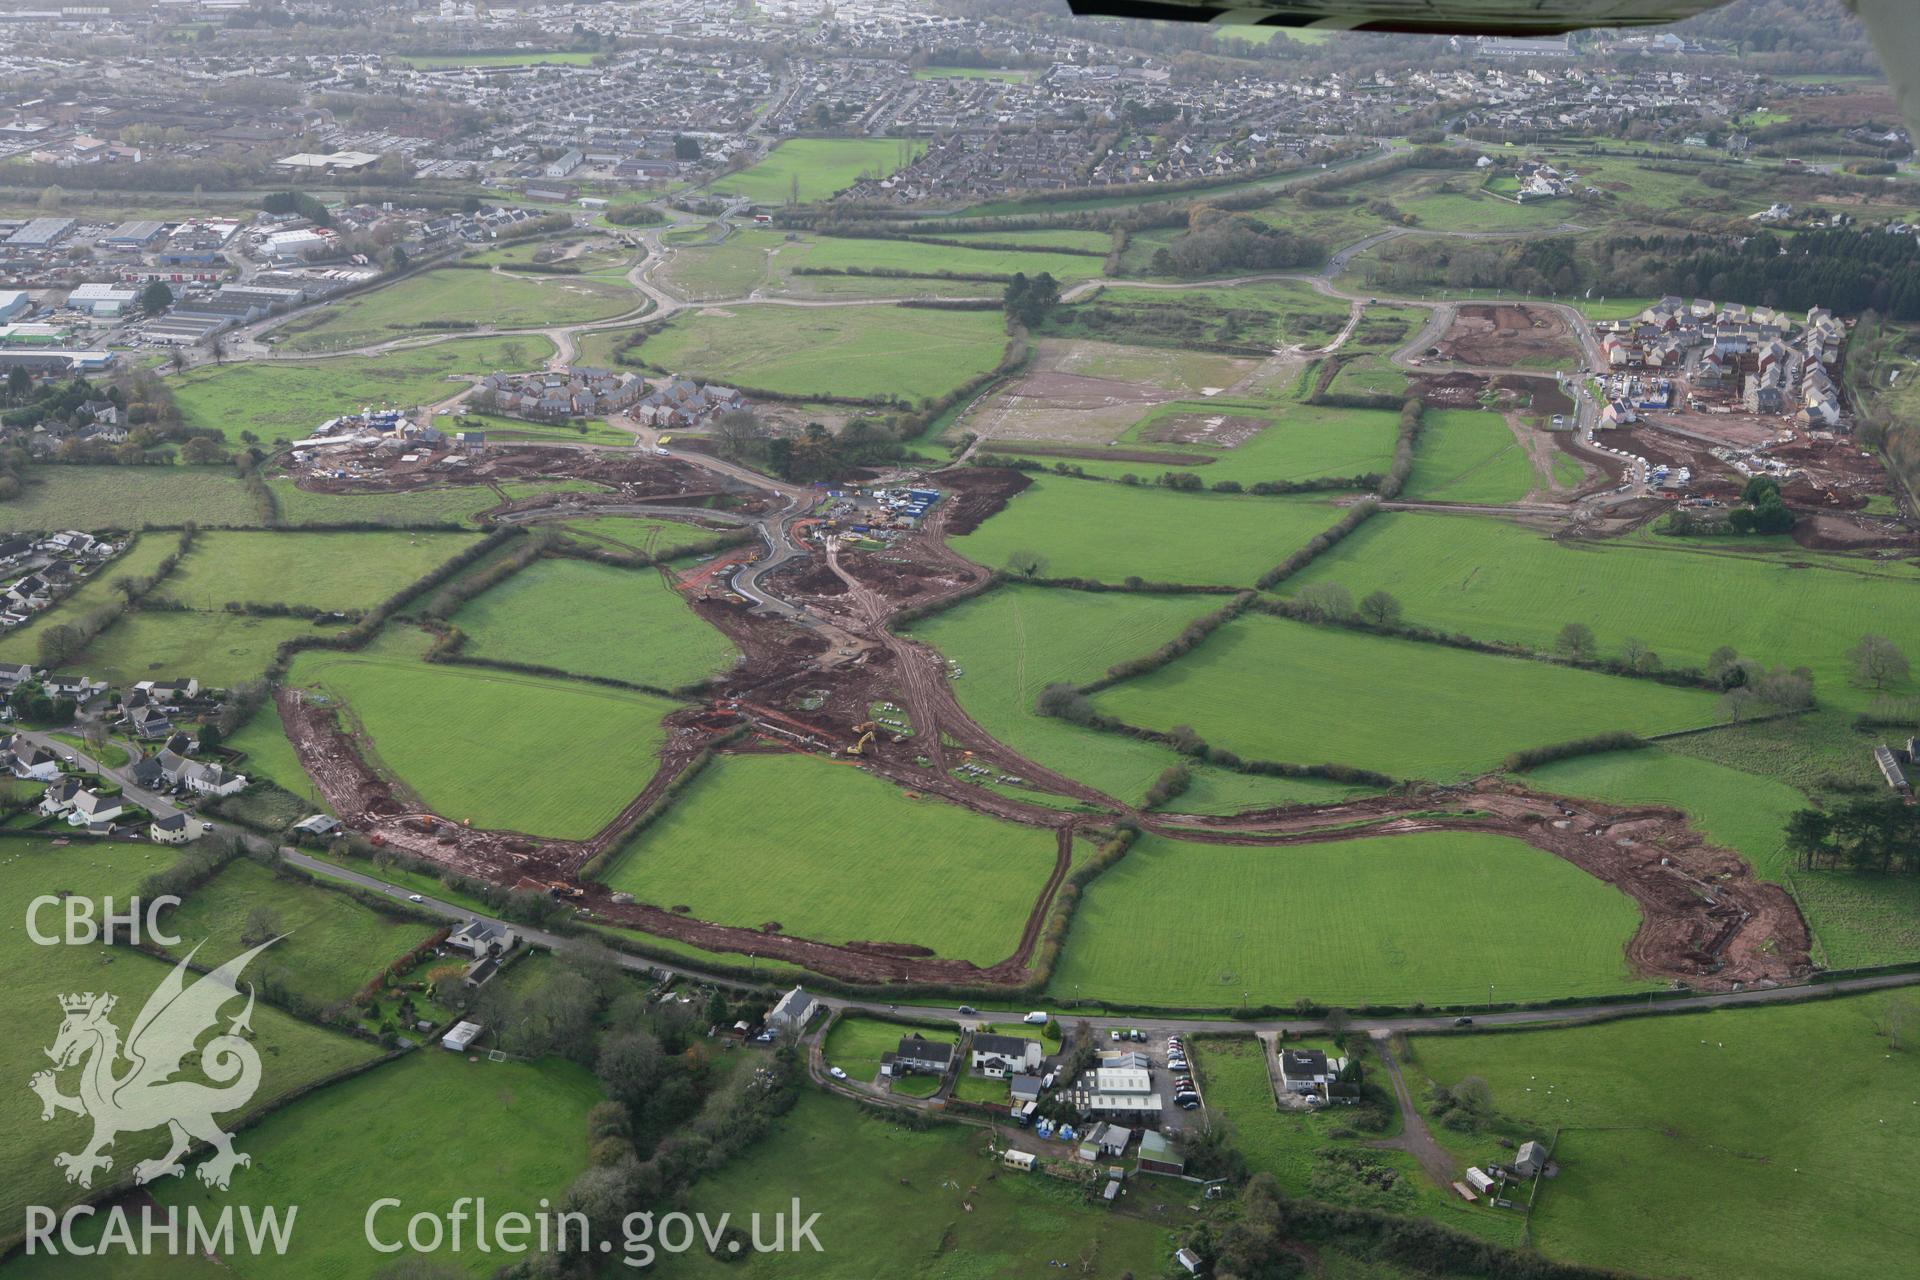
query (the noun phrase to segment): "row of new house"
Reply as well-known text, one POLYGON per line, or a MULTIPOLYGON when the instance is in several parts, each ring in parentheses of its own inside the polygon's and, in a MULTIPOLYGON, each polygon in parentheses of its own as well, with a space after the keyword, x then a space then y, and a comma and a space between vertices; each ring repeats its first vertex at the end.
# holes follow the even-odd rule
POLYGON ((1798 395, 1800 422, 1813 429, 1837 426, 1841 416, 1840 395, 1827 369, 1838 360, 1846 338, 1845 325, 1827 308, 1810 308, 1800 332, 1792 316, 1768 307, 1717 307, 1705 298, 1686 302, 1670 295, 1642 311, 1634 320, 1603 325, 1602 354, 1611 368, 1640 364, 1650 368, 1685 370, 1695 390, 1739 389, 1743 408, 1758 415, 1787 413, 1789 395, 1798 395))
POLYGON ((738 389, 710 383, 703 385, 676 374, 638 400, 630 414, 636 421, 657 429, 694 426, 718 414, 747 407, 747 400, 738 389))
POLYGON ((539 420, 556 420, 570 417, 602 416, 627 410, 649 393, 648 384, 640 377, 595 367, 570 367, 565 370, 522 374, 496 373, 483 378, 468 404, 471 408, 539 420))

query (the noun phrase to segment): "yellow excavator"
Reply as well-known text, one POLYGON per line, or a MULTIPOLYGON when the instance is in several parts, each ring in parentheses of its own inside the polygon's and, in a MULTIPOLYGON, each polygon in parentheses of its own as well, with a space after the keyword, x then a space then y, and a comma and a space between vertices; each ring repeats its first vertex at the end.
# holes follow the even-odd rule
POLYGON ((853 731, 861 736, 845 749, 845 754, 854 757, 863 756, 871 747, 878 726, 876 722, 870 721, 854 726, 853 731))

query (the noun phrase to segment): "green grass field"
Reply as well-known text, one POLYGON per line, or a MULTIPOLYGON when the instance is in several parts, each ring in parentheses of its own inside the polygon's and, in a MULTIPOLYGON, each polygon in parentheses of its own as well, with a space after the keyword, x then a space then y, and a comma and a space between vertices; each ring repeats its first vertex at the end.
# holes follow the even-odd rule
POLYGON ((1543 1185, 1532 1220, 1532 1243, 1546 1255, 1646 1275, 1686 1275, 1711 1280, 1913 1274, 1914 1248, 1902 1171, 1920 1138, 1920 1058, 1909 1045, 1894 1051, 1875 1024, 1894 995, 1866 995, 1797 1005, 1629 1020, 1588 1028, 1418 1039, 1417 1060, 1432 1077, 1450 1083, 1472 1073, 1487 1080, 1500 1113, 1560 1138, 1554 1154, 1562 1173, 1543 1185), (1780 1065, 1793 1060, 1818 1064, 1816 1081, 1783 1081, 1780 1065))
POLYGON ((1415 465, 1402 496, 1410 500, 1502 504, 1520 500, 1540 482, 1531 460, 1502 415, 1485 411, 1463 410, 1428 410, 1416 447, 1415 465))
POLYGON ((722 671, 738 657, 737 651, 721 632, 698 616, 653 570, 631 570, 569 559, 541 559, 462 608, 452 621, 468 634, 467 656, 528 663, 670 689, 690 685, 722 671))
POLYGON ((269 869, 242 858, 190 894, 173 915, 170 929, 183 940, 175 957, 198 945, 197 963, 217 966, 254 943, 242 941, 257 909, 266 912, 269 935, 286 935, 256 961, 250 972, 274 989, 286 991, 321 1008, 343 1004, 387 965, 432 935, 433 926, 376 913, 345 895, 290 878, 278 880, 269 869))
POLYGON ((633 433, 611 425, 603 419, 571 420, 556 422, 540 422, 498 415, 463 411, 441 419, 442 430, 482 430, 489 441, 508 440, 631 447, 636 443, 633 433))
POLYGON ((525 369, 544 362, 553 354, 552 342, 536 335, 456 339, 376 356, 343 356, 335 359, 288 362, 259 361, 198 368, 168 380, 184 420, 191 426, 221 430, 230 444, 238 444, 241 432, 250 430, 264 440, 306 438, 329 419, 370 406, 422 407, 448 399, 464 390, 455 375, 482 375, 503 369, 525 369))
POLYGON ((783 204, 794 198, 804 202, 826 199, 866 177, 883 178, 917 158, 925 148, 925 143, 888 139, 855 139, 799 138, 784 141, 758 163, 712 183, 715 193, 739 195, 762 204, 783 204))
POLYGON ((1330 761, 1379 770, 1397 777, 1453 780, 1492 767, 1512 751, 1618 730, 1648 734, 1712 724, 1720 719, 1718 694, 1510 658, 1254 615, 1222 627, 1201 648, 1157 671, 1096 695, 1095 707, 1128 723, 1162 730, 1188 723, 1206 740, 1252 758, 1307 763, 1330 761))
POLYGON ((379 525, 463 524, 473 528, 475 515, 500 503, 499 495, 485 486, 443 487, 403 493, 328 494, 299 489, 290 478, 277 477, 269 481, 285 525, 365 523, 379 525))
POLYGON ((670 555, 725 533, 727 529, 708 529, 686 522, 660 518, 623 516, 572 519, 559 526, 565 533, 589 545, 623 551, 648 552, 657 555, 670 555))
MULTIPOLYGON (((901 271, 933 275, 943 272, 1008 276, 1022 271, 1031 277, 1046 271, 1064 285, 1101 274, 1104 256, 983 247, 971 248, 912 241, 816 235, 803 243, 803 253, 792 253, 802 244, 783 249, 776 262, 782 271, 797 266, 836 270, 855 269, 901 271)), ((822 279, 795 275, 787 282, 794 290, 811 291, 828 282, 822 279)), ((846 286, 855 291, 880 292, 872 279, 846 286)), ((994 237, 980 237, 984 244, 1002 243, 994 237)))
POLYGON ((246 754, 238 769, 253 780, 263 779, 307 800, 313 812, 329 812, 328 807, 301 765, 288 737, 276 704, 269 699, 241 729, 227 738, 224 745, 246 754))
POLYGON ((478 535, 447 532, 274 532, 214 532, 203 535, 164 586, 162 594, 198 610, 219 610, 232 601, 309 606, 324 610, 369 609, 474 544, 478 535))
POLYGON ((229 688, 240 682, 262 677, 281 643, 290 637, 317 634, 314 624, 298 617, 257 617, 219 612, 138 611, 128 615, 99 636, 83 655, 68 665, 120 686, 141 680, 191 676, 210 688, 229 688))
POLYGON ((1039 479, 973 532, 950 540, 957 551, 982 564, 1002 569, 1015 551, 1033 551, 1047 559, 1042 577, 1079 577, 1119 584, 1129 578, 1207 585, 1250 585, 1262 574, 1340 518, 1340 510, 1317 498, 1267 498, 1179 493, 1163 488, 1097 484, 1057 478, 1039 479))
MULTIPOLYGON (((35 946, 18 915, 0 938, 0 954, 10 978, 0 999, 14 1048, 0 1051, 0 1065, 17 1086, 0 1092, 0 1129, 9 1135, 0 1163, 0 1244, 19 1239, 26 1204, 64 1205, 86 1193, 67 1182, 52 1160, 54 1153, 81 1149, 89 1130, 85 1121, 67 1114, 42 1123, 40 1100, 24 1086, 30 1075, 50 1065, 42 1050, 53 1044, 62 1020, 58 997, 66 993, 107 992, 119 997, 113 1020, 125 1035, 150 993, 172 968, 163 962, 127 949, 75 945, 35 946)), ((44 841, 10 840, 0 843, 0 878, 17 904, 42 894, 69 893, 96 899, 111 895, 123 902, 148 875, 173 863, 172 852, 145 845, 97 843, 56 848, 44 841)), ((262 1107, 281 1095, 377 1056, 373 1045, 302 1024, 270 1007, 255 1006, 252 1023, 264 1073, 252 1105, 262 1107)), ((123 1133, 113 1149, 114 1168, 96 1178, 95 1191, 128 1176, 136 1162, 165 1152, 165 1130, 123 1133)), ((75 1076, 71 1071, 62 1075, 63 1092, 73 1093, 75 1076)), ((58 930, 57 921, 49 915, 42 927, 58 930)), ((239 1115, 223 1117, 230 1128, 239 1115)))
POLYGON ((648 364, 733 385, 794 395, 835 395, 867 398, 898 397, 913 400, 940 395, 997 366, 1006 343, 998 314, 870 306, 812 309, 761 306, 728 312, 709 310, 676 317, 650 337, 636 354, 648 364))
POLYGON ((398 338, 433 333, 435 324, 450 319, 480 319, 499 328, 528 328, 605 319, 638 309, 646 297, 625 285, 567 274, 517 276, 488 270, 445 268, 410 276, 391 285, 364 291, 301 314, 276 330, 279 350, 296 353, 329 352, 364 347, 398 338))
POLYGON ((62 465, 35 467, 28 474, 30 482, 20 496, 0 505, 0 531, 78 529, 89 531, 156 525, 178 525, 190 520, 206 526, 260 524, 258 513, 230 467, 138 467, 62 465))
POLYGON ((688 907, 694 918, 753 929, 776 921, 782 933, 834 942, 905 942, 929 947, 940 955, 990 966, 1014 952, 1027 915, 1053 867, 1056 849, 1051 833, 1007 824, 933 799, 909 799, 891 785, 854 768, 797 755, 723 757, 618 856, 602 877, 614 888, 664 908, 688 907), (748 813, 784 814, 778 825, 740 821, 748 813))
MULTIPOLYGON (((1049 682, 1085 683, 1102 675, 1113 663, 1147 653, 1178 634, 1188 621, 1218 606, 1219 601, 1168 596, 1081 592, 1005 586, 918 623, 912 631, 962 668, 954 689, 967 713, 997 738, 1023 754, 1128 803, 1138 803, 1160 772, 1182 761, 1169 748, 1119 735, 1101 733, 1034 713, 1035 698, 1049 682)), ((1191 766, 1195 785, 1171 807, 1188 812, 1228 812, 1280 804, 1330 802, 1356 793, 1353 789, 1318 780, 1251 777, 1203 766, 1191 766)))
POLYGON ((1106 284, 1086 300, 1056 309, 1046 322, 1046 333, 1111 341, 1177 347, 1208 341, 1272 348, 1293 345, 1321 346, 1333 339, 1347 322, 1352 307, 1347 302, 1322 295, 1303 282, 1271 281, 1229 286, 1194 285, 1175 289, 1106 284))
POLYGON ((675 246, 661 271, 662 278, 689 299, 704 300, 743 298, 754 290, 771 272, 803 260, 808 248, 804 242, 788 242, 786 232, 737 226, 724 239, 712 244, 699 243, 675 246))
MULTIPOLYGON (((1371 521, 1283 588, 1290 593, 1317 581, 1340 581, 1358 597, 1379 588, 1400 598, 1409 621, 1441 630, 1550 648, 1563 625, 1577 621, 1593 628, 1602 654, 1615 654, 1626 637, 1638 636, 1652 645, 1669 665, 1700 665, 1723 643, 1767 665, 1809 666, 1816 675, 1818 697, 1845 708, 1864 707, 1873 694, 1852 684, 1846 653, 1866 631, 1898 638, 1920 636, 1920 571, 1908 564, 1823 554, 1792 547, 1749 554, 1669 538, 1630 543, 1558 543, 1503 520, 1394 512, 1371 521)), ((1908 655, 1920 660, 1920 649, 1908 642, 1908 655)))
MULTIPOLYGON (((757 1276, 796 1280, 892 1280, 904 1271, 941 1280, 1009 1280, 1041 1274, 1045 1259, 1072 1260, 1074 1273, 1109 1280, 1125 1275, 1157 1276, 1192 1221, 1182 1196, 1161 1193, 1158 1184, 1128 1196, 1111 1212, 1087 1209, 1081 1189, 1048 1177, 1005 1170, 983 1151, 983 1136, 968 1126, 943 1126, 916 1133, 807 1090, 774 1135, 719 1173, 697 1183, 689 1197, 693 1210, 743 1215, 784 1211, 798 1190, 806 1211, 822 1211, 816 1232, 823 1251, 757 1256, 746 1264, 757 1276)), ((726 1277, 736 1268, 699 1250, 663 1260, 656 1269, 664 1277, 726 1277)))
POLYGON ((1640 919, 1631 898, 1552 855, 1510 838, 1470 832, 1432 832, 1278 848, 1207 845, 1146 836, 1084 894, 1050 990, 1121 1002, 1206 1008, 1292 1004, 1302 998, 1340 1005, 1478 1003, 1493 983, 1502 1001, 1629 991, 1651 985, 1631 973, 1622 951, 1640 919), (1555 941, 1550 949, 1510 923, 1523 918, 1555 941))
POLYGON ((455 821, 558 838, 586 838, 610 822, 650 779, 664 734, 659 722, 676 704, 652 695, 560 680, 425 663, 416 656, 424 646, 417 636, 384 636, 376 644, 356 653, 308 652, 295 660, 288 683, 341 699, 361 736, 358 743, 436 812, 455 821))
MULTIPOLYGON (((254 1163, 236 1175, 231 1192, 209 1191, 190 1176, 155 1185, 160 1205, 212 1215, 226 1204, 300 1206, 290 1249, 284 1256, 243 1254, 224 1258, 218 1268, 183 1259, 134 1260, 157 1276, 243 1275, 268 1280, 370 1275, 392 1265, 431 1268, 435 1274, 490 1276, 508 1255, 476 1249, 470 1221, 458 1252, 448 1247, 424 1255, 405 1250, 407 1220, 417 1212, 445 1215, 463 1197, 485 1197, 489 1219, 511 1212, 535 1213, 547 1199, 557 1204, 574 1176, 588 1164, 586 1114, 602 1095, 590 1072, 564 1060, 495 1063, 428 1048, 320 1092, 273 1116, 239 1143, 254 1163), (375 1238, 404 1246, 398 1255, 378 1253, 367 1244, 365 1219, 373 1202, 384 1197, 403 1201, 374 1218, 375 1238)), ((39 1280, 101 1275, 98 1262, 36 1260, 20 1272, 39 1280)), ((148 1280, 142 1269, 131 1280, 148 1280)))

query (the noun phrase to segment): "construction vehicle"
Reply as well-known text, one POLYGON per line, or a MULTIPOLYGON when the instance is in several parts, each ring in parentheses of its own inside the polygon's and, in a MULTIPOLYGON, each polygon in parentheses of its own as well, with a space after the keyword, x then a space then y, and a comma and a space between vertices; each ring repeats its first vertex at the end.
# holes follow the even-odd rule
POLYGON ((873 743, 875 733, 871 730, 867 730, 860 739, 846 748, 845 753, 850 756, 863 756, 873 743))

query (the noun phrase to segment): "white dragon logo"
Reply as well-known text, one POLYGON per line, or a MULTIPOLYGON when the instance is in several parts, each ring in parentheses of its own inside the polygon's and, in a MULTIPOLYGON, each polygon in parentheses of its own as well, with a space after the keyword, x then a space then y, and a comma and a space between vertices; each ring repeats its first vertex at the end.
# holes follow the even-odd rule
POLYGON ((238 996, 237 975, 276 938, 242 953, 188 987, 184 979, 193 951, 182 959, 147 1000, 122 1047, 118 1028, 108 1019, 118 998, 93 992, 59 997, 65 1016, 54 1045, 45 1052, 56 1066, 34 1074, 28 1085, 42 1099, 44 1122, 63 1110, 93 1119, 93 1136, 82 1150, 53 1157, 69 1181, 90 1188, 96 1170, 111 1170, 114 1161, 106 1152, 119 1134, 168 1127, 172 1147, 164 1156, 135 1165, 135 1179, 140 1184, 185 1172, 180 1158, 197 1138, 215 1150, 196 1172, 206 1185, 226 1190, 235 1167, 250 1165, 250 1156, 233 1151, 232 1138, 213 1118, 247 1104, 260 1084, 261 1064, 256 1048, 239 1033, 249 1030, 254 998, 250 985, 245 1009, 199 1051, 198 1070, 213 1085, 177 1078, 203 1033, 217 1024, 222 1006, 238 996), (60 1094, 55 1073, 81 1065, 77 1098, 60 1094), (129 1067, 116 1073, 123 1058, 129 1067))

